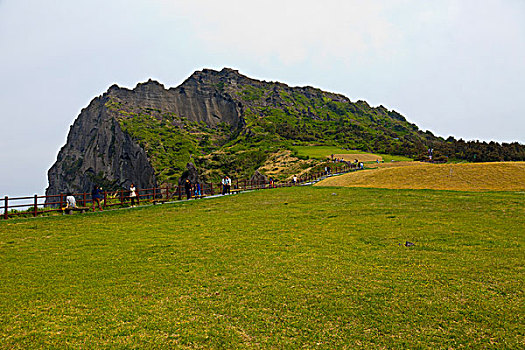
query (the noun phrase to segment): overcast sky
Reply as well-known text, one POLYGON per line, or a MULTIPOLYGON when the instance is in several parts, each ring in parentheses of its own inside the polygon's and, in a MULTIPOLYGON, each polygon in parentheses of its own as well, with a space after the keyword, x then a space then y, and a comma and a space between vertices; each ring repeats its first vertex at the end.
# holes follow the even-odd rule
POLYGON ((0 196, 42 194, 47 184, 47 172, 65 142, 69 128, 83 107, 114 84, 130 88, 152 77, 168 87, 180 85, 194 70, 233 68, 250 77, 270 81, 280 81, 293 86, 309 85, 348 96, 353 101, 360 99, 398 111, 421 128, 440 136, 503 142, 518 141, 525 144, 525 117, 522 106, 525 102, 525 0, 340 0, 268 0, 260 2, 224 0, 98 0, 82 1, 60 0, 0 0, 0 196))

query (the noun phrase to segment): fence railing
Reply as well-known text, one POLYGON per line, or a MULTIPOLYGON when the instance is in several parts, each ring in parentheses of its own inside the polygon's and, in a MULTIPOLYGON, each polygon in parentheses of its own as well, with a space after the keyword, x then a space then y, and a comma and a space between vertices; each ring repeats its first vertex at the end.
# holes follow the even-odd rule
MULTIPOLYGON (((57 212, 63 212, 66 205, 66 194, 46 195, 39 196, 35 194, 34 196, 18 197, 8 197, 0 198, 0 208, 4 213, 0 215, 0 219, 7 219, 11 217, 24 216, 31 216, 35 217, 43 214, 57 212)), ((155 203, 159 201, 180 200, 186 197, 186 192, 184 186, 168 184, 163 186, 141 189, 137 189, 136 193, 139 204, 144 203, 155 203)), ((232 180, 231 191, 234 192, 284 187, 288 187, 317 180, 322 177, 327 175, 327 171, 322 171, 298 177, 296 183, 292 182, 259 182, 242 179, 232 180)), ((121 189, 116 191, 103 191, 103 197, 100 202, 103 207, 125 206, 129 205, 131 199, 129 190, 121 189)), ((217 195, 222 193, 222 183, 215 184, 211 182, 201 183, 201 196, 217 195)), ((90 193, 73 193, 78 207, 88 207, 93 201, 90 193)), ((340 164, 332 166, 328 173, 334 174, 348 172, 356 169, 355 165, 340 164)), ((193 190, 191 194, 194 198, 193 190)))

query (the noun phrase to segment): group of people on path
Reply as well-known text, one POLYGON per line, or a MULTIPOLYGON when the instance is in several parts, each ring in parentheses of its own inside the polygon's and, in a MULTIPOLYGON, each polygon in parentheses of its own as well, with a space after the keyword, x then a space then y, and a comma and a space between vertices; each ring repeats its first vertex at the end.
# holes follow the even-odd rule
MULTIPOLYGON (((102 189, 99 185, 94 185, 91 192, 92 202, 92 211, 94 211, 98 208, 99 211, 103 211, 101 202, 104 198, 104 194, 102 189)), ((76 199, 71 192, 68 192, 66 196, 66 205, 64 209, 66 211, 70 211, 76 209, 77 207, 76 199)), ((130 194, 129 198, 133 207, 135 204, 139 204, 139 200, 138 191, 134 184, 132 183, 129 188, 130 194)))
MULTIPOLYGON (((184 182, 184 188, 187 199, 189 199, 193 196, 196 198, 201 198, 203 194, 200 182, 193 183, 187 178, 184 182)), ((95 184, 91 192, 92 202, 92 211, 96 211, 97 207, 99 211, 103 211, 101 202, 104 198, 104 193, 101 187, 95 184)), ((132 182, 129 188, 130 203, 132 207, 139 204, 140 197, 138 194, 138 190, 132 182)), ((222 191, 222 195, 231 194, 232 179, 226 175, 221 179, 222 191)), ((66 198, 66 206, 63 210, 72 210, 77 208, 76 200, 72 193, 68 192, 66 198)), ((275 185, 273 179, 270 177, 269 187, 274 189, 275 185)), ((297 175, 294 175, 292 179, 293 184, 296 185, 298 181, 297 175)))
POLYGON ((227 175, 223 177, 221 181, 222 187, 222 195, 231 194, 230 192, 231 188, 231 180, 227 175))
POLYGON ((339 158, 334 156, 334 154, 331 154, 331 161, 335 163, 336 162, 347 162, 343 159, 345 158, 339 158))
POLYGON ((201 186, 199 182, 194 183, 193 185, 190 180, 187 178, 184 182, 184 186, 187 199, 189 200, 192 196, 192 193, 195 197, 196 198, 200 198, 202 195, 202 191, 201 186))

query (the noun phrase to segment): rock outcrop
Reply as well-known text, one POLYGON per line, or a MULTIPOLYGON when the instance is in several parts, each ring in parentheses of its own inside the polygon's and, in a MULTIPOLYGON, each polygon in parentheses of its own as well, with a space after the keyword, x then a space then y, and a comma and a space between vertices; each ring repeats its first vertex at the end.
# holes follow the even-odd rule
POLYGON ((187 164, 187 169, 182 175, 179 179, 178 184, 179 186, 183 184, 186 180, 187 179, 189 179, 192 184, 198 183, 196 182, 202 183, 202 179, 200 177, 197 169, 194 164, 190 162, 190 163, 187 164))
POLYGON ((88 192, 95 183, 109 189, 126 188, 133 182, 139 188, 147 188, 156 185, 155 175, 146 153, 130 136, 122 131, 119 124, 105 106, 108 96, 102 96, 93 100, 88 107, 82 110, 79 116, 71 127, 67 139, 67 143, 59 152, 57 160, 48 172, 49 186, 46 191, 46 195, 50 195, 68 192, 88 192))
MULTIPOLYGON (((228 94, 221 93, 219 89, 220 81, 210 72, 221 73, 213 71, 206 70, 202 72, 196 72, 182 84, 178 87, 167 89, 161 84, 152 80, 145 83, 140 83, 132 90, 121 88, 115 85, 110 88, 107 94, 113 102, 118 104, 128 112, 136 112, 146 110, 152 114, 161 117, 161 113, 170 113, 184 118, 190 121, 198 123, 202 122, 211 127, 215 127, 220 123, 225 123, 237 127, 241 127, 243 122, 241 106, 236 103, 228 94)), ((227 74, 230 70, 222 70, 227 74)))
POLYGON ((66 144, 60 151, 54 164, 48 172, 49 185, 46 191, 46 196, 69 192, 89 192, 95 183, 109 189, 126 188, 133 182, 138 188, 147 188, 157 185, 155 171, 146 150, 131 136, 122 130, 118 118, 125 115, 146 111, 151 115, 160 119, 165 114, 175 115, 195 123, 203 123, 213 128, 220 124, 227 124, 235 129, 243 127, 242 108, 230 96, 219 91, 219 80, 228 76, 241 77, 236 71, 226 69, 220 72, 210 71, 196 72, 178 87, 167 89, 161 84, 152 80, 145 83, 140 83, 132 90, 112 85, 107 92, 93 100, 80 114, 70 129, 66 144))
POLYGON ((250 179, 251 182, 254 183, 267 183, 268 181, 268 177, 256 170, 255 172, 250 179))

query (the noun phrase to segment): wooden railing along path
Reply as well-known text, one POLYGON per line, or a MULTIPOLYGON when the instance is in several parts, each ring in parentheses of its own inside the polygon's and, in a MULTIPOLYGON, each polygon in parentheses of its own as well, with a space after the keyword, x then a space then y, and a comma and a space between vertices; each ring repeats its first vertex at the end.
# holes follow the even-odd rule
MULTIPOLYGON (((7 219, 11 217, 22 216, 31 216, 35 217, 46 213, 61 212, 66 205, 66 194, 61 194, 45 196, 40 196, 35 194, 34 196, 20 197, 8 197, 0 198, 0 210, 3 209, 3 214, 0 215, 0 219, 7 219)), ((160 200, 179 200, 186 197, 184 186, 172 185, 170 184, 165 186, 142 189, 138 189, 137 194, 140 203, 154 203, 160 200)), ((238 180, 232 180, 231 188, 234 192, 294 186, 294 182, 277 182, 272 185, 268 182, 255 182, 248 180, 238 180)), ((104 208, 108 207, 129 205, 130 201, 130 190, 121 189, 117 191, 104 191, 101 203, 104 208)), ((201 192, 203 196, 210 196, 222 193, 222 184, 201 183, 201 192)), ((79 207, 86 207, 92 202, 91 193, 73 193, 79 207)), ((298 178, 297 184, 302 184, 315 181, 327 175, 325 172, 318 172, 313 174, 309 174, 298 178)), ((340 165, 334 164, 331 168, 330 174, 344 173, 357 169, 352 165, 348 165, 344 164, 340 165)))

